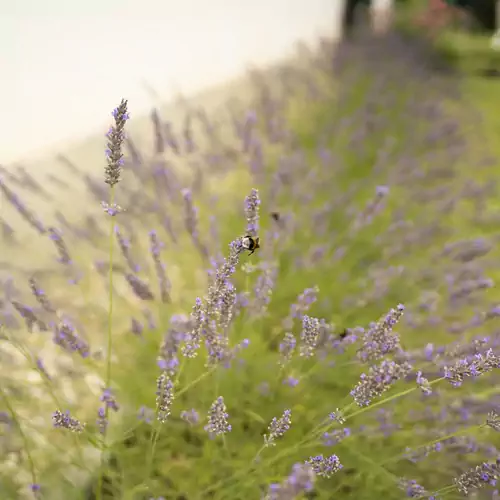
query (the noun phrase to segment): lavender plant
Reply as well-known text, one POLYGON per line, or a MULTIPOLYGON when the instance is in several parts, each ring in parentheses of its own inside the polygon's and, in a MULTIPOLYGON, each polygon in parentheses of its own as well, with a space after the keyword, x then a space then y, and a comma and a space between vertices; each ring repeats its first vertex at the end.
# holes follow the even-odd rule
MULTIPOLYGON (((87 498, 289 499, 296 498, 453 498, 457 495, 497 498, 500 346, 496 284, 496 171, 465 130, 462 116, 475 117, 457 84, 427 68, 425 51, 393 34, 386 40, 357 41, 334 50, 327 44, 300 64, 284 64, 269 74, 252 73, 255 99, 230 103, 230 119, 225 121, 203 110, 183 109, 184 124, 166 123, 157 109, 151 116, 154 151, 151 156, 124 133, 129 114, 125 99, 114 111, 108 138, 104 179, 90 175, 65 158, 59 158, 72 177, 85 183, 95 208, 95 198, 102 202, 101 219, 109 216, 109 239, 103 241, 97 215, 89 213, 95 223, 82 227, 60 212, 54 224, 20 201, 17 190, 31 192, 22 199, 46 198, 49 187, 27 180, 27 171, 2 177, 0 189, 14 215, 1 213, 17 237, 4 242, 9 265, 0 268, 1 440, 0 489, 4 498, 76 498, 85 486, 87 498), (46 268, 16 258, 21 220, 32 229, 36 244, 51 257, 46 268), (260 238, 261 247, 249 256, 242 243, 244 237, 260 238), (117 264, 114 244, 118 243, 124 265, 117 264), (349 63, 352 59, 363 61, 362 69, 349 63)), ((500 150, 489 153, 498 162, 500 150)))

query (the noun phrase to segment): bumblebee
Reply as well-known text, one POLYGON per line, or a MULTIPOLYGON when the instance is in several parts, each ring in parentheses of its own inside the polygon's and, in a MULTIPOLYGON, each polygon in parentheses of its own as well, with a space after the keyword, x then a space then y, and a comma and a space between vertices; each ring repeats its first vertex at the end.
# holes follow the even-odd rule
POLYGON ((345 328, 347 329, 345 329, 339 334, 339 338, 342 340, 347 337, 350 333, 349 329, 345 328))
POLYGON ((260 248, 259 241, 259 237, 253 238, 252 236, 248 235, 242 238, 242 247, 247 250, 249 250, 249 254, 247 255, 252 255, 255 251, 256 250, 260 248))

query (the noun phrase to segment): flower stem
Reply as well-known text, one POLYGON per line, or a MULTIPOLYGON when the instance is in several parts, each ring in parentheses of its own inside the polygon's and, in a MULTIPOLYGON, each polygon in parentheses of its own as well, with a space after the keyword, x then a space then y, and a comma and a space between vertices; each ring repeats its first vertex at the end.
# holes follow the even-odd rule
POLYGON ((4 390, 0 388, 0 393, 6 407, 11 415, 12 420, 13 420, 17 427, 24 444, 24 449, 29 464, 32 480, 32 485, 37 485, 36 471, 33 459, 30 451, 30 447, 28 439, 22 428, 19 418, 13 406, 10 401, 10 398, 4 390))
MULTIPOLYGON (((109 287, 108 310, 108 327, 106 361, 105 388, 110 388, 112 370, 112 329, 113 307, 113 264, 114 242, 114 220, 112 216, 110 216, 109 239, 109 287)), ((103 475, 104 461, 104 454, 106 450, 106 443, 107 431, 106 426, 103 431, 102 444, 103 442, 103 449, 101 453, 101 460, 99 472, 98 487, 96 494, 97 500, 101 500, 102 498, 103 475)), ((114 185, 111 185, 110 190, 110 200, 109 205, 112 206, 114 202, 114 185)), ((105 405, 105 419, 107 422, 109 410, 108 405, 105 405)))

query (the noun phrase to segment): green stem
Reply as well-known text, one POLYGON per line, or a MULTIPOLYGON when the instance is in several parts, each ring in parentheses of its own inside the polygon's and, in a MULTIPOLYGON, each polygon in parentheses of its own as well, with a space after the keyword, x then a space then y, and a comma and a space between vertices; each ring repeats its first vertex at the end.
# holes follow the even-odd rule
MULTIPOLYGON (((148 480, 151 474, 157 443, 159 439, 162 427, 158 428, 158 423, 157 421, 158 413, 156 410, 155 417, 155 422, 151 436, 150 441, 150 452, 147 466, 146 481, 148 480)), ((179 384, 180 377, 184 368, 186 361, 184 357, 177 372, 174 382, 174 388, 179 384)))
MULTIPOLYGON (((40 375, 46 386, 50 396, 56 409, 62 411, 62 407, 52 387, 52 382, 47 375, 37 364, 32 353, 10 336, 8 338, 10 343, 23 355, 28 362, 32 364, 35 369, 40 375)), ((72 433, 80 462, 80 467, 90 472, 90 468, 86 467, 80 442, 77 435, 72 433)))
POLYGON ((151 474, 156 448, 158 442, 162 427, 158 428, 156 422, 154 427, 153 432, 151 436, 151 450, 147 466, 147 470, 146 481, 148 480, 151 474))
MULTIPOLYGON (((456 436, 467 433, 475 429, 480 429, 488 425, 484 423, 485 424, 474 425, 457 431, 428 442, 418 446, 416 450, 429 447, 456 436)), ((395 462, 406 457, 408 452, 403 453, 395 456, 382 462, 383 465, 390 463, 395 462)))
POLYGON ((263 445, 258 451, 252 460, 252 463, 256 463, 264 449, 266 448, 266 445, 263 445))
POLYGON ((438 495, 440 499, 442 496, 452 492, 454 490, 456 490, 456 486, 454 485, 449 485, 433 492, 432 493, 433 497, 434 496, 438 495))
MULTIPOLYGON (((268 467, 285 457, 305 446, 308 446, 309 442, 313 440, 324 432, 328 431, 336 422, 330 422, 329 419, 325 419, 312 430, 309 434, 296 444, 285 449, 266 462, 265 466, 268 467)), ((412 387, 412 388, 405 390, 362 408, 345 417, 346 421, 351 418, 398 398, 408 394, 418 389, 418 387, 412 387)), ((250 474, 254 468, 252 464, 250 467, 232 475, 224 480, 222 480, 208 488, 211 490, 215 488, 218 488, 242 476, 250 474)), ((444 379, 444 376, 429 383, 432 385, 444 379)), ((351 403, 346 409, 353 405, 351 403)), ((203 493, 207 491, 206 489, 203 493)))
POLYGON ((179 396, 191 388, 196 385, 202 380, 208 376, 216 370, 217 366, 213 366, 206 371, 194 380, 188 384, 175 394, 177 398, 179 396))
MULTIPOLYGON (((113 264, 114 242, 114 220, 113 216, 110 216, 109 239, 109 283, 108 316, 107 354, 106 363, 105 388, 109 388, 111 383, 112 363, 112 332, 113 298, 113 264)), ((107 432, 105 427, 102 438, 103 448, 101 455, 98 484, 98 489, 96 493, 97 500, 101 500, 102 498, 103 475, 104 461, 104 455, 106 448, 106 442, 107 432)), ((114 202, 114 186, 110 186, 110 200, 109 205, 112 206, 114 202)), ((108 405, 105 405, 105 420, 107 420, 109 410, 108 405)))
MULTIPOLYGON (((109 299, 108 322, 107 356, 106 377, 106 388, 110 388, 111 376, 111 364, 112 342, 112 324, 113 302, 113 264, 114 242, 114 222, 113 217, 110 217, 109 240, 109 299)), ((114 199, 114 185, 110 189, 110 206, 112 206, 114 199)))
POLYGON ((11 415, 12 420, 13 420, 17 427, 24 444, 24 450, 26 454, 28 461, 30 469, 32 480, 32 485, 37 485, 36 471, 33 459, 30 450, 29 442, 27 437, 24 432, 17 414, 15 410, 10 401, 10 398, 4 390, 0 388, 0 393, 5 404, 11 415))

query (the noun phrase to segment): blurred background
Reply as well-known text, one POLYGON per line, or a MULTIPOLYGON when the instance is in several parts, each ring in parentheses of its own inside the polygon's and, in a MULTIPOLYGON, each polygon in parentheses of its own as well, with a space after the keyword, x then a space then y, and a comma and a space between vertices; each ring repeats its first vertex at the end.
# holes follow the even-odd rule
POLYGON ((337 12, 342 5, 341 0, 258 0, 250 2, 187 0, 181 2, 169 0, 90 0, 83 2, 75 0, 20 0, 0 3, 0 108, 3 112, 0 127, 0 162, 4 163, 36 156, 94 132, 100 132, 106 126, 109 115, 107 111, 121 96, 128 98, 134 115, 149 111, 153 103, 151 89, 155 89, 163 100, 167 100, 179 92, 189 94, 211 85, 224 82, 243 72, 249 65, 268 63, 289 54, 296 39, 312 41, 319 35, 331 34, 337 12))

